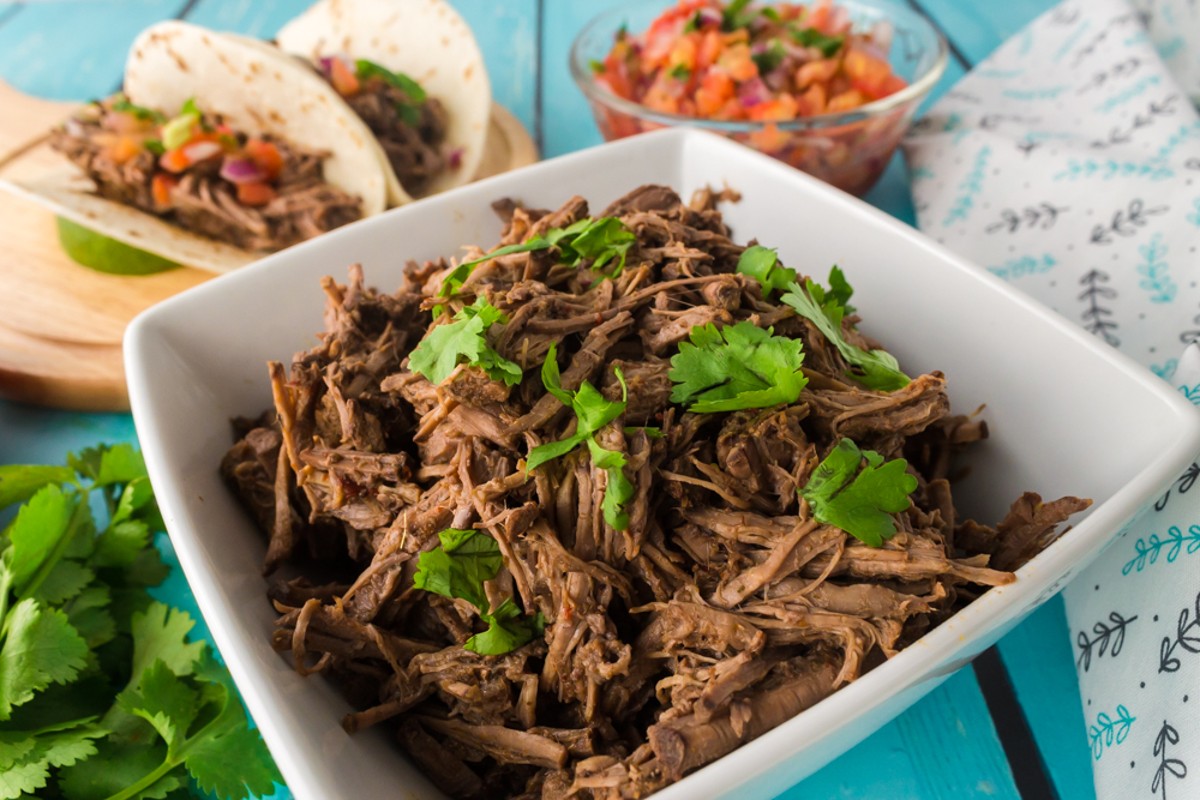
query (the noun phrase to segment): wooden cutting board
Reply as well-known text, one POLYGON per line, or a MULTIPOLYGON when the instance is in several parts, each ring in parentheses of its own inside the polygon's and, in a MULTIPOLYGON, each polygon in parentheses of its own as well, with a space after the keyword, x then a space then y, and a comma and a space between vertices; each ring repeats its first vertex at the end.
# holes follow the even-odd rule
MULTIPOLYGON (((82 267, 65 256, 59 245, 54 215, 33 203, 0 190, 0 299, 0 397, 67 409, 95 411, 127 410, 129 406, 120 346, 126 325, 140 312, 162 300, 212 278, 213 274, 186 267, 146 276, 114 276, 82 267)), ((71 114, 78 104, 48 101, 24 95, 0 81, 0 179, 29 176, 61 164, 63 159, 46 145, 46 132, 71 114)), ((486 150, 476 178, 498 174, 538 160, 537 147, 521 123, 499 104, 493 105, 486 150)))

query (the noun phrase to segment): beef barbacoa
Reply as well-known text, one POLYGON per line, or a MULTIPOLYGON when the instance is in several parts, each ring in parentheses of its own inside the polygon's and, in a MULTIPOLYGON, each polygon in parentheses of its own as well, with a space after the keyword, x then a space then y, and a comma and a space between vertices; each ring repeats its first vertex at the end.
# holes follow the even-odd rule
POLYGON ((51 134, 50 145, 74 163, 94 183, 96 194, 166 219, 179 227, 251 251, 276 251, 361 218, 361 200, 324 181, 322 165, 327 153, 313 152, 267 135, 256 140, 230 129, 217 116, 195 113, 196 134, 176 151, 186 156, 172 162, 172 152, 163 153, 162 132, 165 119, 156 119, 150 110, 138 108, 119 96, 91 104, 51 134), (269 152, 270 164, 257 164, 244 153, 248 149, 257 157, 259 150, 269 152), (230 162, 243 168, 242 176, 230 171, 230 162), (253 183, 242 180, 248 169, 253 183), (247 191, 249 185, 257 189, 253 195, 247 191))
POLYGON ((775 295, 766 272, 753 273, 716 207, 729 193, 700 192, 686 205, 670 188, 643 185, 592 219, 581 197, 551 212, 497 203, 506 222, 500 254, 458 271, 447 261, 409 265, 403 285, 391 295, 367 287, 357 265, 344 286, 326 277, 326 329, 318 346, 270 369, 275 408, 257 420, 242 420, 222 472, 269 538, 266 572, 286 566, 269 591, 279 615, 273 641, 302 674, 320 672, 338 683, 358 710, 345 716, 347 731, 385 723, 429 778, 454 797, 642 798, 778 725, 901 650, 992 586, 1010 583, 1015 569, 1054 540, 1058 524, 1090 503, 1070 496, 1050 503, 1028 492, 996 528, 958 517, 950 493, 956 454, 988 433, 982 420, 951 414, 942 373, 903 378, 897 388, 873 390, 856 353, 880 353, 848 314, 834 330, 818 324, 775 295), (784 349, 802 344, 804 384, 793 401, 703 414, 679 399, 683 351, 709 323, 726 332, 743 323, 769 332, 784 349), (912 491, 879 520, 889 534, 876 541, 833 524, 815 489, 825 465, 848 447, 852 470, 886 472, 912 491), (490 354, 455 357, 440 328, 475 318, 467 307, 499 309, 478 329, 490 354), (610 218, 624 261, 561 234, 610 218), (431 575, 449 563, 450 584, 473 570, 482 583, 450 592, 431 575), (621 411, 598 420, 571 403, 586 395, 591 405, 621 411), (439 386, 428 380, 430 355, 450 358, 439 386), (539 447, 566 439, 580 445, 547 458, 539 447), (429 337, 445 346, 437 353, 413 351, 429 337), (507 362, 511 380, 496 379, 507 362))

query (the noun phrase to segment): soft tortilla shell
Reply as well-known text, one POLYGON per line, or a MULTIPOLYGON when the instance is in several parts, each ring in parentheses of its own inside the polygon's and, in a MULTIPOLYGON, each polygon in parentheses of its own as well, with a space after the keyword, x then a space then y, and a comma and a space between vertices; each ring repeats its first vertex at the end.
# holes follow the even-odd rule
POLYGON ((155 216, 96 195, 93 184, 77 171, 64 165, 63 169, 30 178, 0 181, 1 187, 40 204, 57 214, 111 238, 151 252, 184 265, 218 273, 228 272, 255 260, 258 255, 183 229, 155 216))
POLYGON ((470 182, 483 156, 491 106, 490 86, 483 57, 468 25, 451 6, 442 0, 320 0, 298 17, 286 24, 276 36, 280 49, 314 61, 325 54, 367 59, 415 78, 431 97, 438 99, 448 112, 447 148, 461 148, 462 160, 459 169, 446 171, 430 184, 429 195, 470 182))

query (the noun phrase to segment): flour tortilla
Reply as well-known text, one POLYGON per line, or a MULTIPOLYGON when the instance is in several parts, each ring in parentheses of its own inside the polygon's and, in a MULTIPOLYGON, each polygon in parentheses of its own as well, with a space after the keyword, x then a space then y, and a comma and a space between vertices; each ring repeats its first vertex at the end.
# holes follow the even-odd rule
MULTIPOLYGON (((491 108, 490 84, 481 52, 467 24, 451 6, 442 0, 320 0, 281 29, 276 38, 280 49, 314 62, 322 56, 338 55, 373 61, 393 71, 403 72, 419 82, 430 97, 441 101, 448 115, 447 150, 461 149, 461 164, 456 170, 447 170, 432 180, 427 194, 443 191, 472 181, 483 155, 491 108)), ((393 173, 384 155, 383 163, 389 174, 393 173)))
MULTIPOLYGON (((266 50, 183 22, 169 21, 148 28, 135 40, 126 65, 124 92, 131 102, 173 117, 190 97, 203 112, 222 116, 235 130, 254 136, 268 134, 306 149, 330 153, 323 163, 324 180, 360 199, 364 217, 380 213, 387 207, 388 185, 383 152, 373 134, 329 85, 304 64, 283 57, 273 48, 266 50)), ((96 195, 91 181, 64 159, 61 169, 0 182, 0 187, 42 204, 51 211, 109 237, 190 267, 224 273, 262 256, 184 229, 160 217, 96 195)))

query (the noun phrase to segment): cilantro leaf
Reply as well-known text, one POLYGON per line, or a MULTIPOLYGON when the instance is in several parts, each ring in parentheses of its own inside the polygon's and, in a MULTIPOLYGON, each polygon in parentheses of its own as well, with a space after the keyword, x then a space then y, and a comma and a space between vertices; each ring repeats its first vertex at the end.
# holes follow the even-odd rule
POLYGON ((787 54, 781 42, 777 39, 772 39, 766 50, 760 53, 750 56, 757 67, 760 75, 766 75, 776 69, 783 61, 787 54))
POLYGON ((762 286, 763 299, 769 299, 773 291, 785 291, 789 285, 797 279, 797 272, 779 264, 776 250, 758 245, 754 245, 744 250, 738 261, 736 272, 754 277, 762 286))
POLYGON ((420 554, 414 580, 415 587, 452 599, 458 598, 465 599, 478 609, 486 610, 488 603, 482 584, 496 576, 503 565, 503 558, 497 542, 486 533, 476 530, 447 529, 439 533, 440 546, 420 554))
POLYGON ((842 319, 851 308, 845 305, 853 291, 835 266, 836 275, 831 271, 831 290, 825 290, 809 278, 803 289, 794 281, 780 300, 789 305, 801 316, 811 321, 838 351, 852 368, 848 376, 869 388, 884 391, 894 391, 907 385, 911 379, 901 371, 895 357, 881 349, 867 351, 846 341, 842 329, 842 319))
POLYGON ((199 694, 172 671, 162 659, 157 659, 150 667, 141 673, 135 685, 122 692, 118 697, 118 704, 127 713, 145 719, 166 743, 169 754, 176 752, 184 739, 201 706, 199 694))
POLYGON ((23 587, 46 562, 66 534, 75 508, 72 498, 57 485, 49 484, 39 489, 27 503, 22 506, 7 533, 10 544, 3 554, 5 565, 14 590, 23 587))
POLYGON ((150 122, 161 123, 165 121, 165 115, 156 110, 134 104, 123 94, 118 94, 111 105, 113 111, 132 114, 137 119, 150 122))
POLYGON ((0 465, 0 508, 26 501, 45 486, 52 484, 62 484, 71 482, 75 476, 74 470, 68 467, 60 466, 20 465, 0 465))
POLYGON ((480 295, 472 305, 465 307, 456 314, 453 322, 438 325, 414 348, 409 358, 410 369, 423 375, 437 386, 448 378, 460 361, 481 367, 492 380, 501 380, 511 387, 521 382, 523 372, 520 366, 498 354, 487 341, 486 333, 493 324, 507 322, 507 317, 490 303, 485 296, 480 295))
POLYGON ((44 605, 57 606, 76 596, 95 579, 95 572, 77 560, 63 559, 47 572, 46 577, 31 595, 44 605))
POLYGON ((627 252, 636 241, 636 236, 616 217, 603 217, 598 219, 584 218, 565 228, 550 228, 543 235, 533 237, 524 242, 507 245, 478 258, 458 264, 443 280, 438 297, 448 297, 457 292, 478 264, 501 256, 559 248, 560 262, 568 266, 579 266, 584 260, 591 259, 591 269, 611 278, 617 277, 625 267, 627 252), (620 259, 610 273, 603 269, 615 259, 620 259))
POLYGON ((187 635, 196 624, 186 611, 170 607, 160 602, 154 602, 143 612, 134 614, 132 618, 132 631, 134 642, 132 665, 132 675, 139 676, 145 672, 158 660, 162 660, 170 671, 177 675, 186 675, 191 673, 206 647, 204 642, 187 642, 187 635))
POLYGON ((746 7, 750 4, 750 0, 732 0, 722 11, 722 31, 731 32, 748 24, 753 15, 746 12, 746 7))
POLYGON ((897 459, 885 462, 881 455, 873 451, 861 451, 852 440, 843 437, 815 470, 804 487, 798 491, 809 504, 816 520, 840 528, 871 547, 879 547, 896 533, 896 525, 890 514, 902 512, 909 507, 909 496, 917 487, 917 478, 907 473, 907 460, 897 459))
POLYGON ((795 403, 808 381, 801 370, 804 357, 801 341, 773 335, 773 329, 763 330, 747 320, 718 330, 712 323, 692 328, 689 342, 680 342, 679 351, 671 360, 670 378, 675 384, 671 397, 672 402, 688 405, 691 412, 712 413, 795 403))
POLYGON ((140 478, 147 478, 147 472, 143 456, 129 444, 118 444, 102 450, 100 458, 99 467, 95 480, 96 485, 101 486, 119 483, 125 484, 140 478))
POLYGON ((390 70, 380 64, 364 59, 356 59, 355 64, 356 76, 361 79, 367 79, 377 77, 402 92, 414 103, 423 103, 427 98, 427 93, 417 81, 404 73, 390 70))
POLYGON ((35 599, 25 599, 16 604, 5 619, 6 633, 0 653, 0 721, 11 717, 13 708, 32 700, 35 694, 53 683, 63 684, 73 680, 86 665, 88 650, 86 642, 70 624, 67 617, 61 610, 42 607, 35 599))
POLYGON ((484 655, 497 655, 509 652, 527 643, 545 627, 540 613, 533 617, 525 617, 512 599, 507 598, 492 611, 483 585, 496 577, 503 565, 503 556, 496 540, 484 532, 476 530, 448 529, 439 533, 440 546, 421 553, 413 580, 415 587, 452 599, 463 599, 475 607, 481 619, 488 624, 488 629, 467 639, 463 648, 484 655))
POLYGON ((791 35, 794 41, 804 47, 812 47, 818 49, 825 58, 831 58, 842 46, 844 42, 844 36, 839 35, 833 36, 827 36, 816 28, 810 27, 801 29, 791 29, 791 35))
POLYGON ((608 450, 600 446, 593 437, 587 439, 589 449, 593 465, 605 470, 607 479, 601 507, 606 523, 615 530, 624 530, 628 528, 630 518, 624 507, 625 503, 632 499, 635 493, 635 487, 625 475, 623 469, 628 462, 624 454, 618 451, 608 450))
POLYGON ((473 635, 463 644, 464 648, 482 655, 501 655, 512 651, 526 644, 544 631, 545 623, 544 618, 540 612, 532 616, 524 615, 520 609, 511 598, 506 598, 496 609, 480 616, 487 622, 489 627, 485 631, 473 635))
POLYGON ((49 776, 49 766, 48 762, 41 760, 19 762, 0 770, 0 800, 15 800, 45 787, 49 776))

